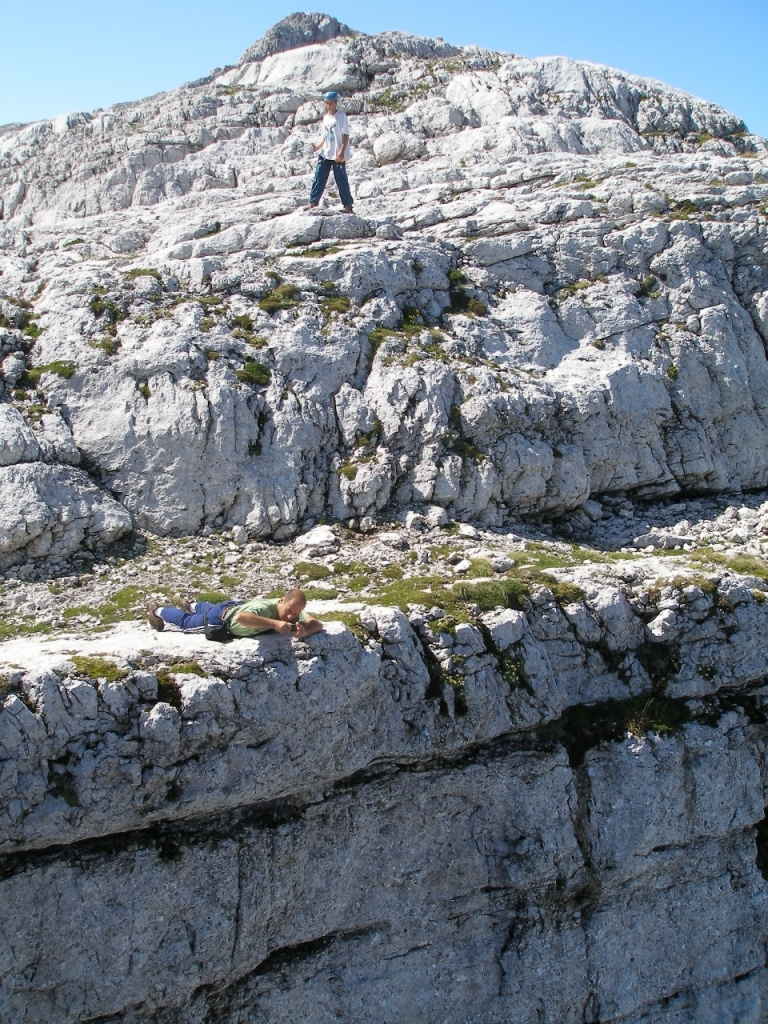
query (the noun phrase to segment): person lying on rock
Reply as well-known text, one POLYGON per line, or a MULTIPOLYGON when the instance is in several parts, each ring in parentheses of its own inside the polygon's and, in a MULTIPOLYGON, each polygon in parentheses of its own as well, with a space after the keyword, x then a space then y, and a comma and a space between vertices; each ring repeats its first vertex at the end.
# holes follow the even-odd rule
POLYGON ((317 209, 331 171, 332 169, 344 212, 353 213, 353 201, 346 173, 346 161, 349 155, 349 123, 346 113, 338 108, 339 94, 330 90, 324 97, 326 113, 323 119, 323 138, 313 147, 319 154, 307 210, 317 209))
POLYGON ((185 599, 181 608, 160 606, 156 601, 149 605, 149 623, 155 630, 162 631, 167 624, 186 633, 204 633, 206 625, 216 628, 223 625, 231 637, 252 637, 271 631, 301 639, 306 638, 322 630, 323 626, 319 620, 309 616, 305 610, 306 598, 301 589, 290 589, 279 599, 253 599, 243 602, 228 600, 215 604, 203 601, 191 602, 185 599))

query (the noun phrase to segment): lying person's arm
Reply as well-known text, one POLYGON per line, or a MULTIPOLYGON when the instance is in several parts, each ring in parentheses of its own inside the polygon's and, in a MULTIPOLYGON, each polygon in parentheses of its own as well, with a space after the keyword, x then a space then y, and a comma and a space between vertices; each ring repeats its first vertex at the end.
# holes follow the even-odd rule
POLYGON ((247 611, 240 611, 232 617, 235 621, 242 626, 249 628, 256 628, 276 631, 284 635, 290 635, 293 631, 295 624, 290 622, 277 619, 272 619, 247 611))
POLYGON ((283 635, 292 635, 298 638, 305 638, 315 634, 323 629, 323 623, 314 618, 309 618, 303 622, 292 622, 264 617, 248 611, 241 611, 232 618, 239 624, 245 627, 273 630, 283 635))

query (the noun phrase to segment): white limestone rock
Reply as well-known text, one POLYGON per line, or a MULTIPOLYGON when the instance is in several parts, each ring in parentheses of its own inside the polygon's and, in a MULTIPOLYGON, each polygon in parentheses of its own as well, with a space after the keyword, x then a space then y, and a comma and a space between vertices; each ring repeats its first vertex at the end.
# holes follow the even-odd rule
POLYGON ((40 448, 33 432, 24 418, 16 409, 7 405, 0 405, 0 466, 4 467, 37 461, 41 455, 40 448))
POLYGON ((504 609, 491 613, 486 613, 482 618, 484 625, 489 629, 494 645, 500 650, 504 651, 520 641, 527 627, 527 620, 524 613, 511 609, 504 609))
POLYGON ((131 253, 143 248, 146 243, 146 237, 141 231, 135 230, 128 230, 117 235, 111 242, 110 246, 115 253, 122 254, 131 253))
MULTIPOLYGON (((430 713, 429 674, 411 625, 397 609, 372 609, 366 617, 381 646, 365 654, 342 626, 301 646, 276 637, 206 653, 205 639, 157 634, 158 650, 213 658, 225 678, 178 675, 182 712, 161 701, 146 709, 147 690, 128 682, 122 700, 114 684, 92 684, 40 670, 25 688, 36 715, 12 694, 0 709, 0 736, 11 831, 14 800, 25 799, 25 849, 55 842, 42 863, 30 858, 2 878, 2 912, 15 923, 3 978, 3 1003, 22 1024, 45 1019, 64 1024, 76 1010, 102 1016, 145 1004, 200 1018, 215 978, 217 1015, 234 1020, 246 994, 278 1021, 289 1020, 299 1005, 312 1021, 319 990, 328 993, 340 1015, 348 1016, 347 987, 331 992, 319 980, 340 969, 375 1005, 365 1022, 399 1011, 369 972, 374 949, 387 970, 384 989, 409 990, 403 1020, 412 1006, 409 987, 444 978, 424 1005, 427 1020, 465 1019, 476 1011, 524 1020, 532 1001, 559 999, 537 979, 542 962, 571 980, 559 1006, 568 1013, 575 992, 598 990, 611 1015, 664 1017, 659 1007, 673 997, 680 1006, 761 1003, 757 989, 743 980, 762 964, 766 917, 752 831, 763 809, 764 745, 745 716, 730 710, 718 724, 691 722, 678 733, 595 742, 580 765, 561 748, 536 750, 529 731, 524 750, 478 745, 473 715, 489 714, 481 670, 467 678, 467 698, 482 697, 464 718, 430 713), (71 858, 60 844, 92 830, 98 808, 101 825, 125 835, 132 820, 142 823, 129 842, 101 844, 97 856, 71 858), (255 816, 250 786, 264 786, 279 794, 294 771, 303 786, 284 815, 255 816), (118 970, 122 947, 141 925, 140 952, 155 959, 155 971, 127 973, 118 970), (328 784, 339 772, 338 757, 367 745, 359 764, 376 766, 363 777, 349 766, 340 788, 328 784), (326 945, 303 952, 298 969, 290 956, 270 959, 321 933, 326 945), (438 935, 444 940, 403 969, 402 951, 438 935), (117 875, 122 899, 93 913, 92 891, 111 891, 117 875), (45 989, 23 973, 32 953, 50 981, 45 989), (514 924, 516 940, 503 949, 504 983, 498 986, 498 944, 514 924), (456 924, 455 905, 472 896, 466 929, 456 924), (460 962, 471 965, 476 984, 453 983, 460 962), (169 928, 181 917, 184 939, 169 952, 169 928), (630 946, 642 969, 631 968, 615 951, 630 946), (710 922, 705 941, 690 942, 703 915, 710 922), (201 833, 200 811, 207 806, 215 834, 201 833), (246 827, 240 813, 228 813, 240 803, 249 807, 246 827), (146 830, 148 819, 164 823, 158 832, 146 830)), ((543 604, 530 621, 564 685, 557 620, 543 604)), ((455 638, 470 657, 484 657, 481 632, 465 623, 455 638)), ((527 722, 507 717, 503 732, 528 730, 527 722)), ((135 652, 135 629, 116 644, 135 652)))
MULTIPOLYGON (((40 329, 28 362, 35 366, 75 363, 73 377, 44 373, 39 388, 72 432, 73 445, 47 420, 40 437, 43 459, 74 465, 80 457, 143 527, 162 534, 241 525, 254 537, 287 538, 312 516, 365 519, 413 502, 438 504, 453 518, 499 524, 508 514, 569 512, 596 495, 633 492, 641 496, 762 486, 766 472, 768 385, 762 336, 765 252, 761 221, 763 146, 728 112, 657 83, 562 57, 531 60, 392 33, 365 37, 324 15, 291 16, 234 67, 149 101, 10 129, 2 137, 11 162, 0 171, 4 211, 0 260, 7 293, 31 302, 40 329), (356 215, 339 214, 329 191, 320 210, 300 214, 309 187, 321 94, 333 84, 342 86, 353 129, 350 168, 356 215), (240 378, 247 358, 264 363, 272 381, 252 387, 240 378), (259 303, 280 286, 298 288, 284 309, 268 313, 259 303), (378 423, 371 451, 354 452, 357 439, 378 423), (701 132, 723 144, 717 153, 700 145, 701 132), (47 167, 69 168, 51 187, 47 167), (350 308, 328 307, 329 289, 350 308), (440 334, 413 333, 418 322, 440 334)), ((2 343, 6 384, 19 384, 22 357, 2 343)), ((20 330, 28 311, 8 302, 2 314, 20 330)))
POLYGON ((181 724, 178 710, 170 705, 161 701, 154 705, 151 711, 142 713, 139 725, 139 734, 147 749, 146 759, 152 763, 162 766, 172 764, 178 756, 181 724))
POLYGON ((246 51, 240 63, 245 65, 249 62, 261 60, 270 55, 310 44, 321 43, 340 36, 350 36, 354 34, 352 29, 335 18, 322 14, 295 13, 282 20, 268 30, 260 40, 246 51))
POLYGON ((400 160, 408 161, 417 159, 426 152, 426 146, 422 140, 401 133, 389 132, 377 137, 373 144, 373 152, 376 162, 379 166, 393 163, 400 160))
POLYGON ((58 411, 55 410, 41 416, 41 425, 45 441, 51 446, 54 460, 60 463, 72 466, 79 466, 81 459, 80 453, 74 441, 71 430, 58 411))
POLYGON ((611 650, 625 650, 640 643, 644 634, 644 627, 642 622, 634 612, 623 592, 613 588, 602 588, 589 603, 590 609, 596 614, 605 630, 605 642, 611 650))
POLYGON ((10 387, 14 387, 21 379, 26 369, 26 363, 23 357, 17 352, 14 352, 4 358, 2 362, 2 372, 4 380, 10 387))
POLYGON ((663 611, 645 626, 650 642, 664 643, 672 641, 678 638, 682 627, 676 611, 672 609, 668 609, 663 611))
POLYGON ((94 485, 88 476, 79 469, 38 463, 24 463, 0 468, 0 570, 33 558, 66 558, 84 547, 88 549, 108 545, 131 531, 133 525, 129 511, 94 485))
POLYGON ((341 544, 330 526, 318 525, 295 539, 293 545, 295 553, 304 557, 313 558, 321 557, 336 552, 341 544))

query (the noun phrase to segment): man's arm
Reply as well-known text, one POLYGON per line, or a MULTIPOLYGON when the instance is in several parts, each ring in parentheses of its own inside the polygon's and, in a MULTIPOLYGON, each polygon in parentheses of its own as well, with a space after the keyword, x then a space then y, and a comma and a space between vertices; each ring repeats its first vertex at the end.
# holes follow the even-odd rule
POLYGON ((342 135, 342 144, 335 157, 335 162, 340 163, 344 163, 346 158, 345 154, 347 145, 349 140, 349 134, 342 135))
POLYGON ((267 618, 248 611, 241 611, 233 616, 233 620, 244 627, 251 628, 258 628, 276 631, 284 635, 290 635, 293 629, 293 624, 289 622, 276 619, 267 618))

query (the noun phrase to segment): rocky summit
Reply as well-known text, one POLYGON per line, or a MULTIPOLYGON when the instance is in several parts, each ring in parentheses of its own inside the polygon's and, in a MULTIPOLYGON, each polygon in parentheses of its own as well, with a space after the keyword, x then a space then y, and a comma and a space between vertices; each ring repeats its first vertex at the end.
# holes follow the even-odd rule
POLYGON ((768 144, 729 112, 652 80, 565 58, 529 58, 392 32, 369 37, 325 14, 296 14, 275 26, 232 67, 139 102, 0 129, 0 1012, 1 1024, 331 1024, 757 1024, 768 1019, 768 668, 768 144), (222 644, 146 624, 145 603, 276 594, 301 585, 326 629, 305 641, 273 634, 222 644), (332 180, 318 208, 307 208, 325 92, 332 88, 350 117, 353 213, 344 212, 332 180))

